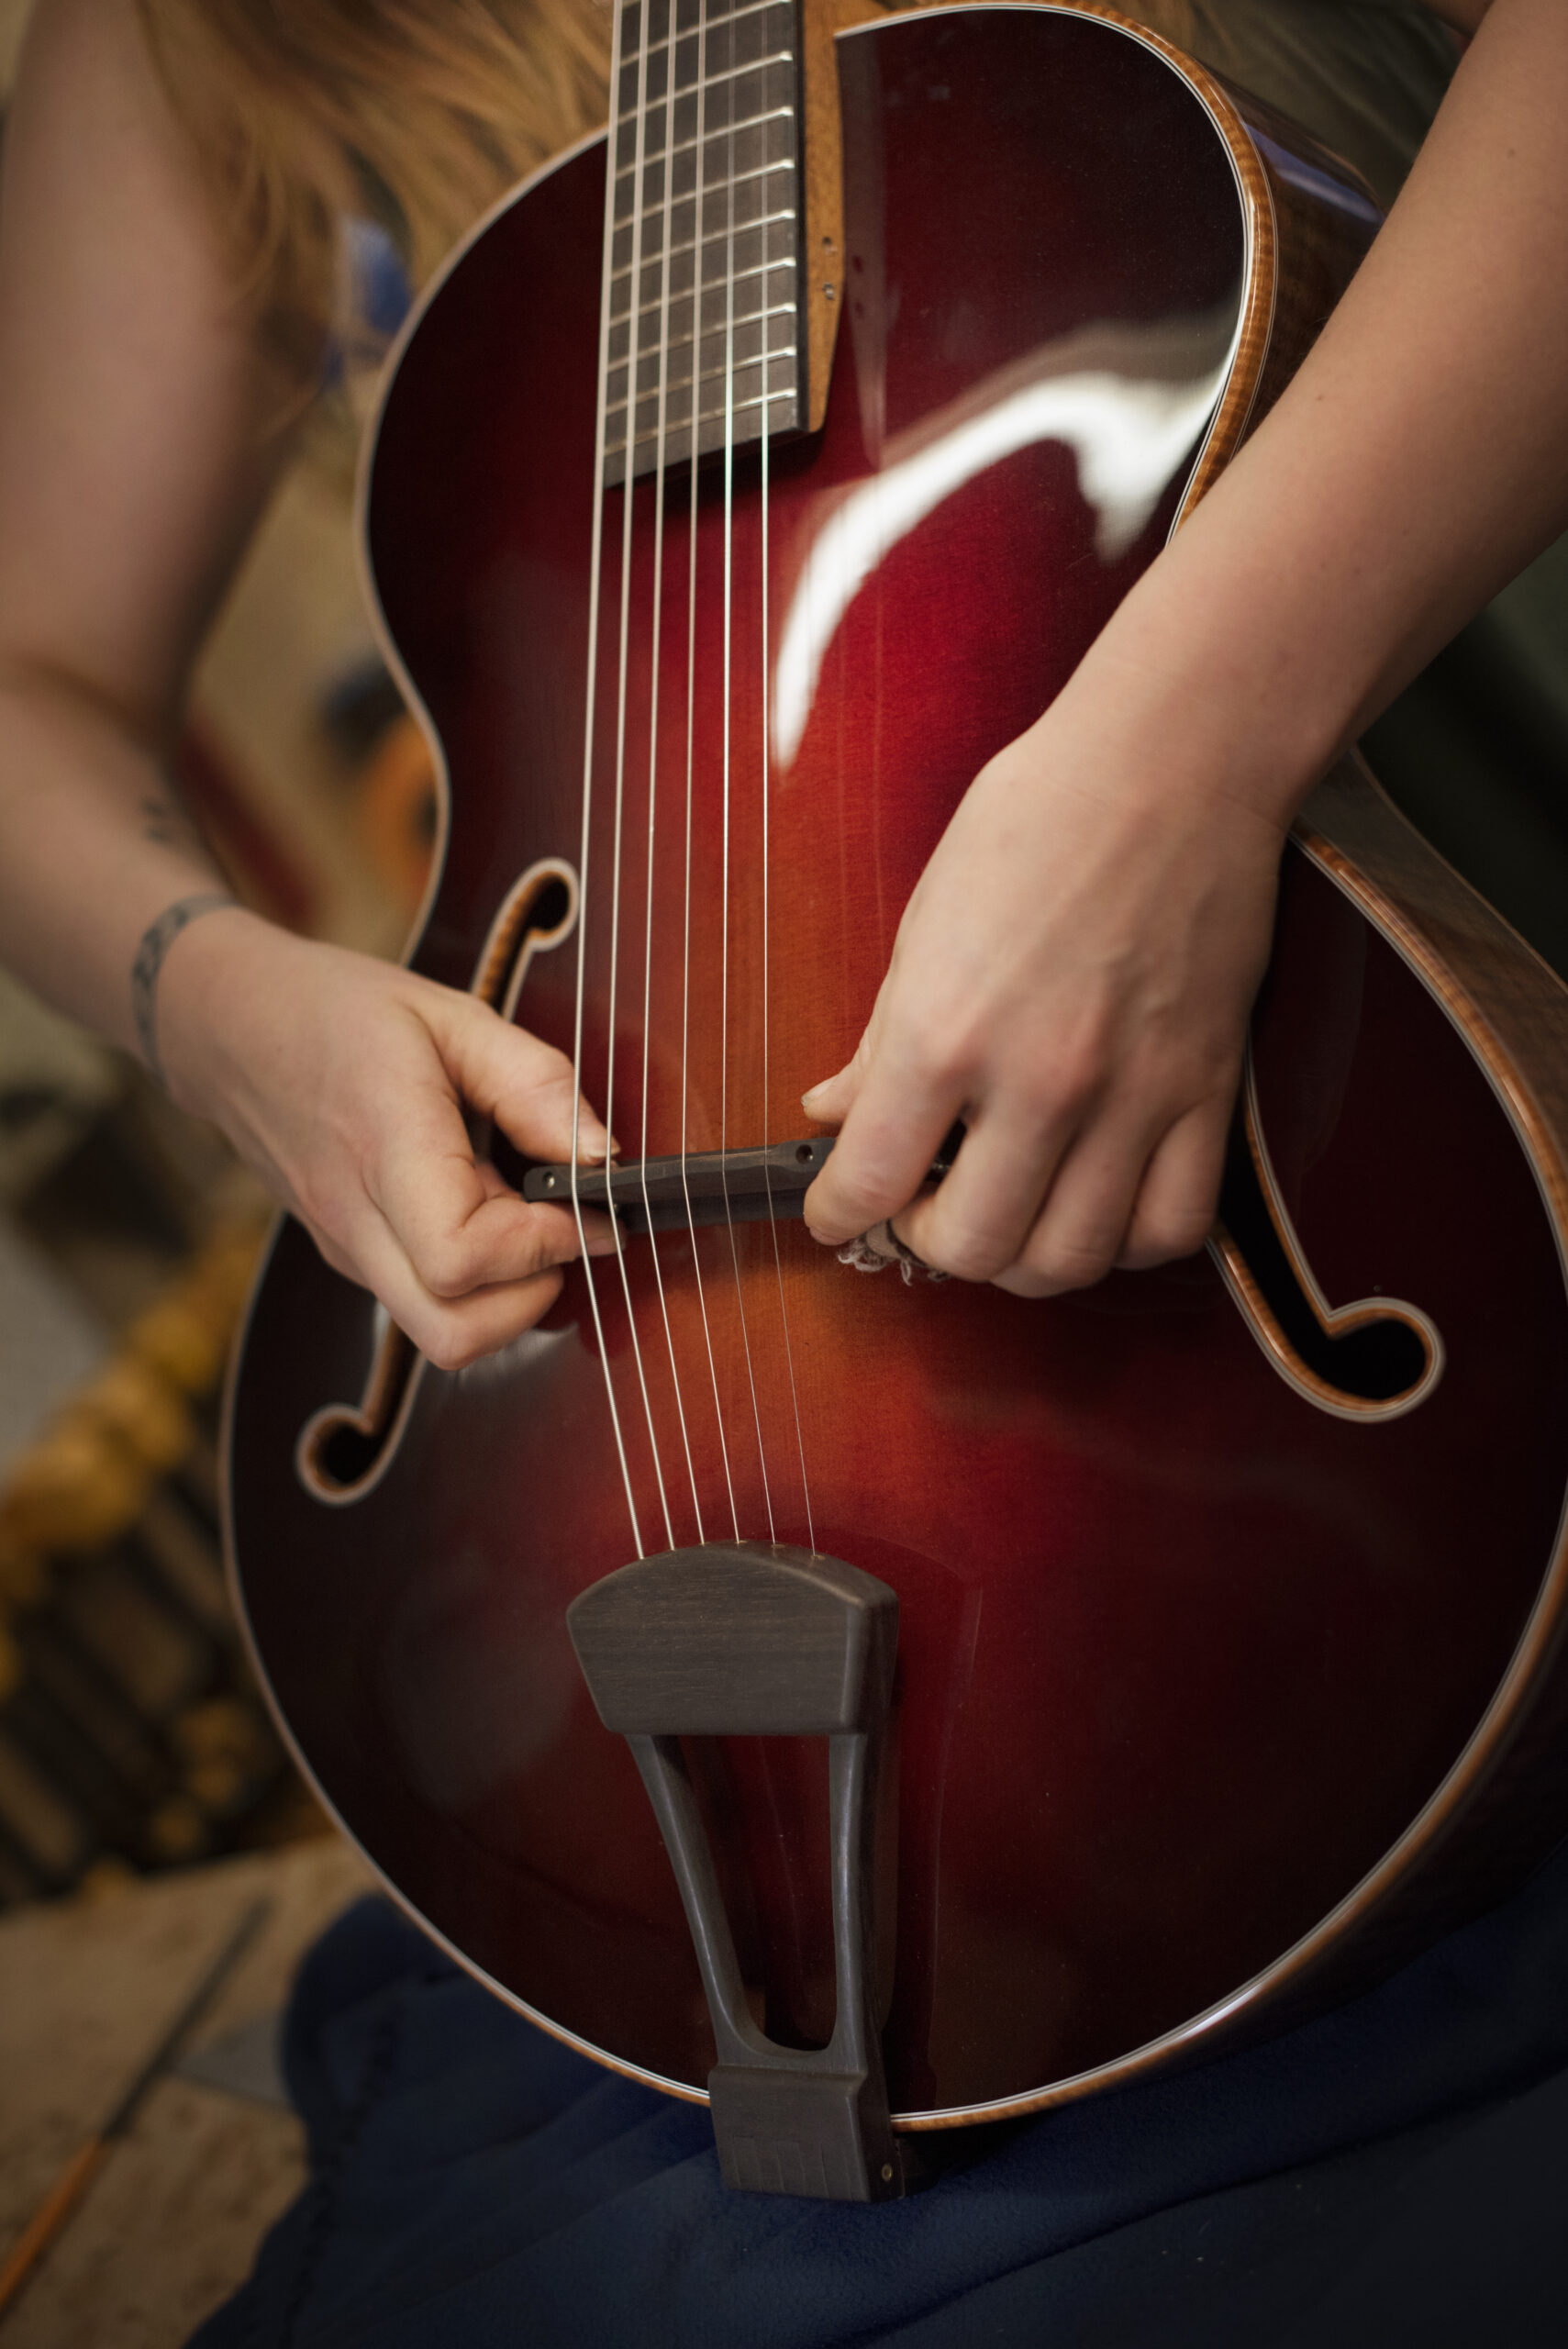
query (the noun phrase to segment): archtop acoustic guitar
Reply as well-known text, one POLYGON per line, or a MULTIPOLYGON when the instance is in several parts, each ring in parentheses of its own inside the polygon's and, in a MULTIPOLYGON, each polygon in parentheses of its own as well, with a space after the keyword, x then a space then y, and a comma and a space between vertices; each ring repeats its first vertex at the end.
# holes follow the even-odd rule
POLYGON ((542 1326, 465 1372, 439 1372, 284 1221, 258 1287, 230 1399, 228 1513, 242 1603, 265 1681, 311 1779, 408 1909, 506 1999, 608 2065, 712 2107, 726 2176, 750 2188, 873 2199, 904 2190, 924 2132, 1032 2110, 1219 2052, 1344 1995, 1513 1882, 1564 1827, 1563 1506, 1568 1487, 1568 996, 1350 763, 1318 789, 1291 844, 1218 1225, 1205 1254, 1049 1302, 847 1268, 806 1234, 799 1199, 831 1142, 802 1123, 801 1090, 853 1052, 916 878, 975 771, 1033 719, 1289 376, 1377 227, 1348 169, 1106 6, 973 6, 890 17, 847 0, 622 0, 609 128, 538 174, 477 228, 423 299, 394 357, 364 473, 363 530, 388 651, 439 753, 446 791, 439 866, 412 961, 563 1047, 623 1145, 612 1174, 496 1161, 528 1195, 614 1209, 619 1253, 574 1268, 542 1326))

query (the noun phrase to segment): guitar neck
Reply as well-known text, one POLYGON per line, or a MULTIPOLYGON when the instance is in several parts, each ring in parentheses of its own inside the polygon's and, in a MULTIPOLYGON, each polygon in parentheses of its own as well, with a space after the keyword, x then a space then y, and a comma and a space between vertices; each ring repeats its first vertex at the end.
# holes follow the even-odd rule
POLYGON ((618 8, 617 95, 608 160, 614 223, 606 353, 605 483, 625 478, 628 411, 634 475, 800 429, 806 419, 806 371, 802 295, 801 49, 798 0, 622 0, 618 8))

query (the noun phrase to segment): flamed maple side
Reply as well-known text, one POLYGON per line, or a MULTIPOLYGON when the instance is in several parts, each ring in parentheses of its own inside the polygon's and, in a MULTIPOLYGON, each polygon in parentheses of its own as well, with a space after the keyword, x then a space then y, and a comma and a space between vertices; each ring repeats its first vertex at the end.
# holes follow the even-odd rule
MULTIPOLYGON (((1326 1303, 1396 1297, 1430 1319, 1442 1375, 1412 1409, 1362 1420, 1322 1409, 1275 1370, 1208 1255, 1046 1304, 847 1271, 793 1224, 662 1233, 593 1275, 643 1549, 745 1538, 817 1550, 888 1583, 900 1602, 884 2045, 894 2112, 907 2127, 1028 2107, 1224 2045, 1339 1992, 1496 1890, 1562 1826, 1562 1523, 1568 1464, 1564 998, 1553 981, 1349 768, 1319 792, 1284 872, 1276 954, 1254 1022, 1256 1102, 1281 1208, 1326 1303)), ((613 740, 622 493, 606 497, 606 638, 583 925, 587 1093, 623 1141, 658 1155, 795 1134, 800 1092, 853 1049, 912 884, 970 776, 1050 699, 1209 469, 1275 390, 1371 233, 1355 192, 1306 149, 1285 177, 1221 91, 1099 10, 1019 7, 944 12, 884 22, 841 38, 844 311, 821 434, 770 449, 768 637, 762 630, 759 457, 735 461, 726 831, 722 467, 698 473, 694 607, 688 473, 668 483, 650 870, 652 482, 633 490, 628 714, 617 898, 613 740), (1095 471, 1102 421, 1130 384, 1143 402, 1137 482, 1095 471), (1061 385, 1093 379, 1077 443, 1063 435, 1061 385), (773 677, 764 930, 762 670, 773 677), (689 651, 697 679, 688 863, 685 707, 689 651), (1203 456, 1202 384, 1222 418, 1203 456)), ((460 1375, 387 1358, 383 1433, 318 1443, 315 1488, 295 1464, 303 1430, 362 1398, 379 1343, 374 1308, 284 1223, 258 1291, 231 1400, 228 1511, 244 1604, 268 1683, 317 1783, 408 1905, 506 1994, 611 2062, 700 2095, 714 2043, 672 1870, 626 1743, 600 1726, 569 1642, 568 1604, 637 1554, 583 1272, 537 1332, 460 1375)), ((442 744, 451 795, 443 867, 413 959, 437 979, 503 989, 511 947, 485 948, 519 874, 555 874, 539 920, 566 932, 580 847, 604 150, 594 141, 500 210, 427 299, 386 393, 368 487, 367 533, 387 630, 442 744)), ((774 1737, 694 1744, 689 1757, 755 2015, 783 2042, 820 2044, 833 2021, 821 1746, 774 1737)), ((528 960, 517 1016, 570 1046, 578 931, 528 960)))

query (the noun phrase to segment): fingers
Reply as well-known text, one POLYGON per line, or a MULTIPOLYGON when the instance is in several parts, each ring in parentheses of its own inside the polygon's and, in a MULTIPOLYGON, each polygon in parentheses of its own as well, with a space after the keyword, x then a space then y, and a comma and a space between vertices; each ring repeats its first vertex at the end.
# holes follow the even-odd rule
POLYGON ((199 1097, 240 1153, 304 1223, 333 1268, 373 1290, 417 1347, 442 1366, 456 1367, 514 1338, 545 1311, 560 1289, 559 1266, 582 1252, 611 1252, 617 1238, 606 1216, 524 1202, 474 1146, 464 1108, 491 1119, 529 1156, 605 1158, 609 1140, 589 1104, 579 1100, 566 1057, 468 996, 368 957, 248 922, 230 925, 198 1036, 199 1097))
POLYGON ((922 1186, 937 1152, 963 1108, 963 1056, 933 1047, 932 1023, 915 1019, 895 1031, 884 1017, 884 1004, 895 972, 890 974, 853 1058, 846 1067, 803 1096, 802 1105, 810 1118, 840 1128, 833 1153, 805 1196, 804 1215, 814 1236, 825 1245, 841 1245, 906 1206, 922 1186))
MULTIPOLYGON (((1151 1150, 1146 1143, 1099 1127, 1085 1134, 1065 1156, 1038 1218, 1015 1262, 995 1279, 1012 1294, 1040 1297, 1094 1285, 1114 1267, 1142 1270, 1191 1254, 1203 1246, 1213 1225, 1229 1115, 1228 1095, 1203 1103, 1168 1126, 1151 1150)), ((917 1239, 909 1241, 924 1255, 917 1239)))
POLYGON ((895 1216, 898 1236, 930 1267, 968 1281, 992 1281, 1015 1294, 1041 1297, 1095 1284, 1115 1266, 1140 1270, 1192 1253, 1204 1244, 1214 1220, 1234 1088, 1228 1071, 1194 1106, 1164 1106, 1153 1089, 1137 1085, 1097 1094, 1089 1054, 1078 1074, 1066 1063, 1003 1107, 969 1111, 965 1137, 951 1171, 935 1188, 923 1189, 925 1173, 960 1107, 952 1090, 913 1099, 912 1085, 878 1059, 863 1075, 859 1061, 806 1098, 812 1108, 850 1096, 839 1143, 806 1199, 806 1219, 817 1239, 840 1243, 895 1216))
POLYGON ((898 1233, 928 1264, 970 1282, 995 1280, 1015 1264, 1028 1241, 1081 1114, 1078 1104, 1068 1097, 1054 1116, 1029 1125, 1002 1114, 981 1114, 971 1121, 951 1169, 936 1188, 913 1201, 898 1218, 898 1233))
MULTIPOLYGON (((420 1165, 400 1154, 383 1176, 383 1207, 366 1191, 361 1212, 340 1238, 310 1225, 320 1252, 333 1267, 372 1289, 419 1351, 443 1369, 459 1369, 517 1337, 547 1312, 562 1285, 559 1267, 580 1254, 575 1220, 564 1208, 528 1206, 506 1186, 493 1167, 451 1156, 420 1165)), ((584 1215, 589 1254, 612 1253, 617 1242, 606 1216, 584 1215)))
MULTIPOLYGON (((838 1144, 806 1200, 806 1219, 818 1240, 841 1242, 895 1215, 898 1235, 931 1267, 970 1281, 996 1280, 1018 1263, 1066 1157, 1085 1122, 1100 1115, 1105 1061, 1093 1021, 1080 1018, 1074 1033, 1062 1030, 1022 1069, 1014 1068, 995 1099, 967 1097, 979 1074, 984 1040, 954 1028, 944 1047, 934 1017, 914 1021, 901 1052, 891 1021, 874 1019, 850 1069, 805 1097, 814 1114, 849 1096, 838 1144), (937 1187, 926 1189, 929 1168, 952 1125, 962 1118, 966 1132, 951 1169, 937 1187)), ((1106 1238, 1102 1273, 1115 1257, 1148 1152, 1141 1133, 1112 1152, 1098 1173, 1097 1222, 1121 1217, 1106 1238)))
MULTIPOLYGON (((553 1264, 515 1280, 481 1286, 462 1296, 443 1297, 434 1293, 417 1272, 392 1226, 367 1200, 343 1240, 306 1219, 322 1258, 339 1274, 372 1290, 418 1350, 442 1369, 458 1370, 517 1337, 547 1313, 561 1290, 562 1275, 553 1264)), ((480 1174, 486 1186, 504 1186, 495 1169, 481 1164, 480 1174)), ((596 1237, 606 1248, 615 1245, 605 1219, 595 1218, 606 1230, 596 1237)), ((572 1232, 570 1253, 575 1254, 575 1232, 572 1232)), ((551 1218, 560 1218, 559 1209, 546 1210, 551 1218)))
POLYGON ((575 1220, 565 1208, 529 1205, 478 1166, 457 1098, 437 1064, 405 1085, 395 1119, 382 1132, 363 1174, 368 1200, 391 1228, 423 1288, 434 1298, 458 1299, 478 1287, 522 1280, 579 1254, 575 1220))
MULTIPOLYGON (((351 1262, 338 1267, 371 1288, 415 1346, 439 1369, 456 1371, 513 1341, 546 1314, 561 1291, 562 1275, 553 1266, 519 1280, 480 1287, 452 1298, 439 1298, 426 1286, 389 1226, 383 1224, 379 1230, 366 1229, 358 1234, 351 1262)), ((336 1252, 324 1249, 329 1263, 336 1252)))
MULTIPOLYGON (((330 1262, 347 1257, 350 1275, 371 1286, 414 1343, 441 1368, 460 1368, 530 1328, 560 1293, 559 1266, 582 1253, 576 1216, 566 1207, 525 1203, 485 1158, 476 1158, 462 1104, 493 1119, 529 1157, 570 1158, 575 1117, 579 1156, 603 1161, 609 1141, 601 1121, 577 1094, 566 1056, 472 1000, 446 990, 422 986, 401 1007, 409 1022, 409 1051, 397 1071, 395 1114, 381 1119, 361 1166, 361 1208, 328 1234, 311 1225, 330 1262)), ((587 1210, 582 1234, 590 1254, 612 1253, 617 1241, 608 1217, 587 1210)))
POLYGON ((577 1158, 586 1163, 603 1163, 611 1140, 591 1105, 575 1091, 572 1063, 564 1053, 500 1017, 474 998, 433 989, 418 1008, 430 1025, 443 1060, 462 1097, 496 1124, 526 1156, 547 1161, 570 1161, 573 1154, 573 1111, 577 1158))
POLYGON ((1117 1261, 1123 1269, 1139 1270, 1194 1253, 1206 1243, 1215 1222, 1231 1117, 1230 1093, 1203 1104, 1169 1128, 1149 1162, 1117 1261))
MULTIPOLYGON (((1014 1294, 1039 1297, 1094 1285, 1114 1267, 1143 1269, 1195 1252, 1207 1240, 1214 1219, 1230 1112, 1230 1087, 1218 1085, 1193 1108, 1150 1118, 1145 1101, 1103 1103, 1065 1085, 1058 1089, 1056 1111, 1029 1125, 984 1111, 973 1118, 953 1167, 937 1187, 917 1192, 931 1152, 899 1155, 902 1120, 877 1120, 874 1075, 853 1104, 846 1132, 860 1143, 851 1155, 842 1139, 806 1202, 817 1237, 849 1238, 894 1215, 898 1237, 932 1268, 969 1281, 991 1281, 1014 1294), (846 1160, 837 1198, 820 1201, 841 1154, 846 1160), (914 1177, 917 1190, 899 1208, 895 1196, 914 1177)), ((926 1120, 933 1130, 943 1123, 940 1108, 926 1120)))
POLYGON ((933 1088, 921 1088, 884 1061, 850 1104, 833 1152, 806 1195, 803 1213, 815 1237, 826 1244, 842 1244, 906 1205, 919 1189, 956 1113, 933 1088))
POLYGON ((808 1117, 820 1123, 834 1126, 840 1125, 855 1097, 863 1062, 860 1055, 835 1075, 809 1088, 802 1097, 802 1106, 808 1117))

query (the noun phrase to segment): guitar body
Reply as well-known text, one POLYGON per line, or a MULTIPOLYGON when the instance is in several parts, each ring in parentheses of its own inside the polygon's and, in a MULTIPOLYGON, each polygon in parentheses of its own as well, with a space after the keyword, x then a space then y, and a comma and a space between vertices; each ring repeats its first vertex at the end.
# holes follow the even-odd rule
MULTIPOLYGON (((242 1601, 264 1677, 313 1781, 405 1903, 498 1992, 613 2065, 700 2097, 715 2043, 676 1881, 630 1754, 590 1702, 564 1623, 574 1598, 639 1554, 739 1538, 822 1552, 891 1584, 900 1604, 882 1946, 888 2099, 906 2127, 1020 2110, 1216 2050, 1346 1991, 1507 1886, 1568 1821, 1556 1749, 1568 1432, 1562 990, 1352 770, 1324 785, 1285 860, 1276 954, 1254 1022, 1251 1130, 1276 1242, 1319 1308, 1401 1299, 1430 1338, 1415 1399, 1360 1395, 1295 1353, 1249 1286, 1246 1244, 1046 1303, 848 1269, 793 1219, 664 1230, 568 1279, 542 1327, 464 1373, 414 1363, 293 1223, 281 1226, 256 1295, 231 1399, 228 1505, 242 1601)), ((539 177, 472 239, 426 301, 389 383, 368 481, 365 529, 388 638, 440 744, 450 787, 442 864, 413 962, 439 981, 517 990, 517 1018, 572 1052, 583 949, 583 1085, 636 1157, 799 1135, 801 1092, 853 1052, 912 887, 968 781, 1046 705, 1327 308, 1369 230, 1315 163, 1270 180, 1224 96, 1113 22, 1059 8, 975 8, 882 22, 840 39, 845 309, 821 432, 769 449, 766 502, 756 450, 698 470, 671 472, 660 540, 652 481, 606 492, 592 794, 583 811, 605 157, 596 140, 539 177), (1129 483, 1051 417, 1062 384, 1135 380, 1173 448, 1129 483), (1215 367, 1219 424, 1179 426, 1179 398, 1215 367), (1043 427, 984 429, 1041 384, 1043 427)), ((755 2015, 797 2047, 827 2038, 835 2002, 821 1742, 774 1737, 720 1741, 692 1763, 755 2015)))

